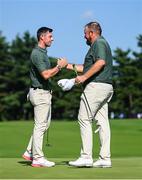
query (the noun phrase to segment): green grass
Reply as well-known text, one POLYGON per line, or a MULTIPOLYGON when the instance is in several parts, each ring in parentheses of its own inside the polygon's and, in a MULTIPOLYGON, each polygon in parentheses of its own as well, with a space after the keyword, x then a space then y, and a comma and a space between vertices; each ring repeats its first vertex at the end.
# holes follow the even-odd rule
POLYGON ((26 162, 19 158, 3 158, 0 160, 2 165, 1 174, 1 178, 5 178, 20 179, 20 178, 25 179, 33 179, 31 178, 40 179, 58 179, 56 178, 63 179, 93 179, 121 179, 121 178, 125 179, 125 178, 129 179, 142 178, 142 158, 119 158, 113 159, 113 168, 80 168, 70 167, 66 165, 66 160, 68 160, 69 159, 59 158, 51 158, 51 160, 54 160, 57 164, 55 167, 51 168, 33 168, 26 162))
MULTIPOLYGON (((0 123, 0 178, 3 179, 142 179, 142 120, 114 120, 110 122, 111 124, 112 138, 111 142, 112 162, 113 168, 76 168, 68 166, 67 163, 70 160, 76 159, 79 155, 81 142, 80 137, 79 131, 79 127, 76 121, 72 122, 60 121, 54 121, 52 122, 49 134, 49 142, 52 146, 46 146, 46 137, 44 144, 44 150, 45 154, 48 159, 56 162, 56 166, 52 168, 32 168, 29 162, 24 161, 21 157, 25 149, 29 139, 32 130, 33 124, 32 122, 4 122, 0 123)), ((94 159, 98 158, 99 149, 99 145, 98 134, 94 134, 94 159)))

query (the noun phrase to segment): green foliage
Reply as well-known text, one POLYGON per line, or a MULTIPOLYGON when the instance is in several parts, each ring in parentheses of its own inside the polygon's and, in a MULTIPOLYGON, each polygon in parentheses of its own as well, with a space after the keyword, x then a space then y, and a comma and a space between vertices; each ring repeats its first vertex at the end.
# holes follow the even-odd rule
MULTIPOLYGON (((137 113, 141 113, 142 105, 141 103, 142 99, 142 75, 141 77, 142 71, 142 51, 140 52, 140 53, 133 52, 130 50, 124 51, 119 48, 115 50, 114 58, 115 62, 114 71, 114 82, 115 92, 111 106, 112 111, 117 115, 117 114, 124 113, 126 118, 127 117, 136 117, 137 113)), ((142 50, 142 43, 142 38, 141 36, 137 39, 139 40, 138 44, 142 50)))
MULTIPOLYGON (((79 101, 80 99, 81 89, 78 87, 74 87, 71 91, 65 92, 64 92, 58 87, 56 87, 57 85, 54 86, 53 97, 53 113, 52 113, 54 118, 59 118, 76 119, 77 117, 79 105, 79 101)), ((62 78, 66 78, 68 77, 62 76, 61 75, 60 79, 62 78)), ((73 76, 69 76, 69 78, 71 77, 73 76)), ((56 80, 55 83, 57 82, 56 80)), ((71 74, 70 72, 69 74, 71 74)))
MULTIPOLYGON (((53 102, 52 109, 52 117, 56 119, 66 118, 69 119, 75 119, 77 118, 79 103, 81 90, 80 87, 77 86, 72 89, 72 90, 67 92, 63 92, 59 86, 57 84, 58 80, 63 79, 72 78, 76 77, 76 75, 74 71, 71 71, 64 69, 62 71, 52 78, 53 95, 53 99, 52 102, 53 102)), ((54 58, 52 57, 50 57, 50 59, 52 66, 55 66, 56 64, 56 62, 54 58)))
POLYGON ((1 111, 0 119, 2 120, 7 119, 5 120, 20 119, 21 117, 26 118, 30 118, 28 117, 27 116, 28 112, 27 112, 30 107, 30 104, 29 106, 25 106, 26 102, 26 98, 27 90, 28 87, 30 82, 29 79, 29 66, 30 60, 29 62, 30 53, 32 49, 35 45, 36 44, 36 40, 32 37, 29 36, 31 35, 27 32, 26 31, 22 39, 18 35, 16 38, 8 47, 7 43, 4 37, 0 37, 0 42, 3 49, 1 47, 0 52, 0 69, 2 73, 1 72, 0 78, 1 82, 2 82, 0 86, 0 113, 1 111), (5 51, 5 53, 2 52, 5 51), (4 48, 7 47, 9 48, 4 48))
MULTIPOLYGON (((5 120, 14 120, 25 119, 27 120, 33 118, 33 112, 32 107, 29 102, 26 101, 27 92, 28 92, 30 84, 29 72, 30 58, 30 54, 33 48, 37 43, 35 38, 30 36, 29 32, 25 32, 23 37, 16 36, 14 40, 9 44, 4 36, 0 32, 0 98, 0 121, 5 120)), ((142 105, 142 95, 141 91, 142 87, 142 76, 141 78, 142 70, 142 35, 139 35, 137 39, 137 44, 140 49, 140 52, 134 52, 131 50, 124 51, 119 48, 114 51, 114 76, 113 80, 114 82, 115 92, 112 100, 110 104, 110 112, 114 112, 117 118, 122 111, 126 117, 135 117, 137 113, 141 113, 142 105)), ((72 119, 77 119, 78 110, 79 106, 81 91, 79 86, 74 87, 71 91, 67 92, 63 92, 57 84, 57 80, 64 78, 73 78, 76 76, 74 72, 63 69, 62 71, 52 78, 53 91, 52 108, 52 118, 65 119, 63 118, 72 119)), ((57 59, 53 57, 50 57, 52 68, 57 64, 57 59)))

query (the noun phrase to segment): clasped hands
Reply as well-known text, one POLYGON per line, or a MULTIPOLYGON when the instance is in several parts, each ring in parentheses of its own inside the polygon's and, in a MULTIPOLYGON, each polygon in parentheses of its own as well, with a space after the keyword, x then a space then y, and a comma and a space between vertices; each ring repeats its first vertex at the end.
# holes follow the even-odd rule
POLYGON ((57 65, 61 67, 62 68, 66 67, 68 63, 67 59, 65 58, 59 58, 57 62, 57 65))

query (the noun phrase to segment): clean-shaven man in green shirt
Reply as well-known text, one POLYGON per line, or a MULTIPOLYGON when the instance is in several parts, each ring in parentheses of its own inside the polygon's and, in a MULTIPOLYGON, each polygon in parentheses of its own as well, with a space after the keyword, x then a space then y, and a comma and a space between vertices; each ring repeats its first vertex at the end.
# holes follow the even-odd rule
POLYGON ((110 129, 108 115, 108 103, 113 95, 112 76, 112 58, 111 51, 110 47, 108 43, 101 34, 102 34, 102 30, 100 24, 97 22, 91 22, 85 25, 84 31, 84 35, 86 42, 90 47, 85 57, 84 65, 78 65, 68 64, 67 69, 73 70, 75 66, 76 71, 83 73, 77 76, 75 80, 77 84, 81 83, 84 88, 84 91, 81 96, 80 106, 78 118, 80 129, 82 142, 82 146, 80 156, 77 160, 68 162, 70 166, 84 167, 112 167, 111 161, 110 144, 110 129), (100 148, 99 159, 93 163, 92 150, 93 146, 92 127, 92 120, 94 119, 98 127, 100 141, 100 148))
POLYGON ((29 93, 29 99, 34 108, 34 125, 33 132, 26 150, 24 154, 23 153, 23 158, 27 160, 32 161, 32 166, 35 167, 51 167, 55 165, 55 163, 48 160, 44 157, 44 154, 42 150, 43 140, 44 135, 46 130, 49 128, 51 120, 51 102, 52 94, 51 92, 52 88, 50 82, 50 78, 51 78, 58 73, 61 69, 67 65, 67 62, 65 58, 62 58, 57 60, 57 64, 55 67, 51 68, 49 59, 47 55, 47 51, 46 48, 51 46, 53 40, 52 29, 47 27, 42 27, 38 29, 37 34, 38 45, 33 50, 31 54, 31 66, 30 73, 31 85, 29 93))

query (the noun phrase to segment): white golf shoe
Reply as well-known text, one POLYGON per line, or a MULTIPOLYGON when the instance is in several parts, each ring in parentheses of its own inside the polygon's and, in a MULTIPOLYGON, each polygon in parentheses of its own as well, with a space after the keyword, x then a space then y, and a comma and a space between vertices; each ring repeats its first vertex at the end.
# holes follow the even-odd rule
POLYGON ((51 167, 55 166, 55 163, 50 161, 49 161, 43 157, 35 159, 32 161, 32 167, 51 167))
POLYGON ((82 157, 78 158, 78 159, 74 161, 70 161, 69 164, 70 166, 81 167, 92 167, 93 165, 93 159, 89 158, 83 158, 82 157))
POLYGON ((111 160, 109 159, 101 159, 97 160, 97 161, 93 163, 93 167, 95 167, 98 168, 96 167, 103 168, 111 168, 112 167, 111 162, 111 160))
POLYGON ((30 153, 27 151, 25 151, 25 152, 22 156, 25 160, 30 161, 32 161, 33 160, 32 153, 30 153))

